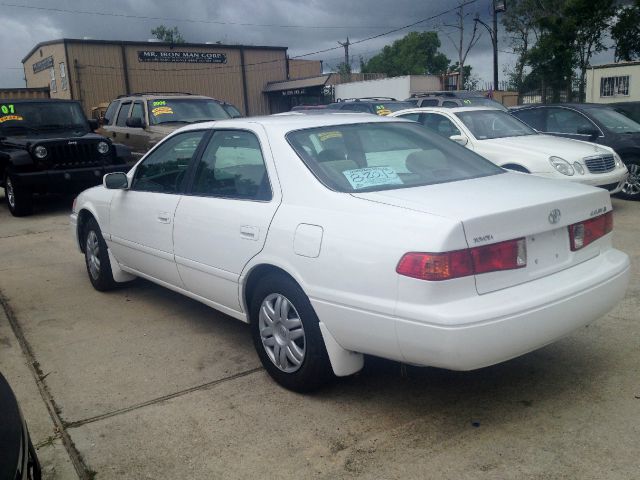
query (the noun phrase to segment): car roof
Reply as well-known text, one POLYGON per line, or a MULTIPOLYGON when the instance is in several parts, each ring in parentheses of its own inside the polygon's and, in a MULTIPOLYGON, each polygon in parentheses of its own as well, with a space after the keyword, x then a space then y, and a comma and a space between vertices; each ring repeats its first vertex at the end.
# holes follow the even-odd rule
POLYGON ((0 103, 79 103, 76 100, 64 99, 40 98, 20 99, 13 99, 9 98, 7 99, 0 99, 0 103))
POLYGON ((378 116, 365 113, 342 113, 315 115, 307 115, 296 112, 286 112, 276 115, 219 120, 207 122, 200 122, 183 127, 178 131, 184 131, 197 129, 222 128, 246 128, 247 125, 260 125, 264 127, 274 127, 284 129, 290 131, 318 127, 363 123, 408 122, 407 120, 391 117, 378 116))
POLYGON ((566 102, 564 103, 535 104, 527 105, 523 105, 513 109, 515 111, 531 108, 550 107, 559 107, 572 108, 578 110, 582 110, 586 108, 610 108, 610 104, 586 103, 572 103, 566 102))
POLYGON ((504 111, 500 109, 488 106, 459 107, 449 107, 431 106, 426 107, 417 107, 409 109, 397 111, 393 113, 406 112, 428 112, 432 111, 437 112, 448 112, 452 113, 472 111, 504 111))
POLYGON ((141 98, 149 100, 160 99, 204 99, 213 100, 221 102, 215 98, 202 95, 194 95, 186 93, 182 94, 178 93, 134 93, 132 94, 122 95, 116 98, 116 100, 125 100, 131 98, 139 99, 141 98))

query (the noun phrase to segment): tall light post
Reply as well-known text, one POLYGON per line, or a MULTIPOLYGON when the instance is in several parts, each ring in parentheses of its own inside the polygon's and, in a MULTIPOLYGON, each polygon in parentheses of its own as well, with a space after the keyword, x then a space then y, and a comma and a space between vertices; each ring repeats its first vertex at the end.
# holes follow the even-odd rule
POLYGON ((506 0, 492 0, 492 6, 493 26, 491 27, 486 23, 477 17, 473 20, 478 23, 479 23, 485 27, 489 33, 492 42, 493 52, 493 89, 494 91, 499 89, 498 78, 498 59, 497 36, 498 25, 497 24, 497 13, 506 11, 506 0))

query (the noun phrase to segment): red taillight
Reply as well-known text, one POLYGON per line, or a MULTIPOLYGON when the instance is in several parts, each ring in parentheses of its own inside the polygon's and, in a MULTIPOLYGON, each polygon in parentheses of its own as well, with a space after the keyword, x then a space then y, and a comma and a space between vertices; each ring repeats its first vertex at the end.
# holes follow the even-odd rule
POLYGON ((581 222, 569 226, 570 245, 571 251, 576 251, 587 246, 594 241, 609 233, 613 230, 613 212, 611 211, 597 217, 581 222))
POLYGON ((419 279, 433 281, 445 280, 483 273, 521 268, 526 266, 526 247, 525 238, 503 242, 469 249, 440 253, 424 253, 414 252, 405 254, 400 261, 396 270, 399 274, 419 279))

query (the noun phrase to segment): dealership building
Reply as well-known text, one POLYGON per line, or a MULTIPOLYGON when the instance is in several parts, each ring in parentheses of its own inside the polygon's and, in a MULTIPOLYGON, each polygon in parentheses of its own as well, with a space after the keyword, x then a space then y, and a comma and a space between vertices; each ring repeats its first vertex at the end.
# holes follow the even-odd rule
POLYGON ((119 96, 139 92, 182 92, 209 96, 232 103, 246 115, 270 114, 288 110, 295 104, 310 103, 310 99, 320 98, 331 76, 322 74, 321 61, 288 59, 287 47, 184 43, 179 44, 151 41, 111 41, 87 39, 58 39, 37 44, 22 60, 27 88, 49 88, 50 98, 74 99, 81 102, 88 115, 94 108, 119 96))

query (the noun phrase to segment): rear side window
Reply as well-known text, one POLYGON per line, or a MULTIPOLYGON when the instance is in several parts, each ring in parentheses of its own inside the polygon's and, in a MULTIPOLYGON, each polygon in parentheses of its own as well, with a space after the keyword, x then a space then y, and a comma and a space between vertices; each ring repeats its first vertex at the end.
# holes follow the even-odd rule
POLYGON ((113 122, 117 108, 119 104, 119 101, 114 101, 112 102, 111 102, 106 111, 104 117, 104 124, 107 125, 111 125, 113 122))
POLYGON ((453 101, 443 101, 442 106, 445 107, 454 108, 459 106, 457 102, 453 101))
POLYGON ((437 99, 423 99, 421 102, 420 106, 423 107, 434 106, 438 106, 439 102, 439 100, 437 99))
POLYGON ((545 118, 544 110, 540 108, 534 108, 536 109, 518 110, 511 113, 517 118, 539 131, 547 131, 545 127, 545 118))
POLYGON ((195 195, 251 200, 270 200, 272 196, 270 185, 259 141, 252 132, 237 130, 221 130, 215 132, 209 142, 196 169, 193 185, 190 192, 195 195))
POLYGON ((318 179, 329 188, 342 192, 375 191, 450 182, 502 173, 501 169, 482 157, 451 141, 429 131, 420 125, 406 122, 385 122, 336 125, 290 132, 286 137, 292 147, 318 179))
POLYGON ((144 110, 142 102, 135 102, 132 108, 130 117, 133 118, 140 118, 144 120, 144 110))
POLYGON ((174 194, 180 192, 182 183, 189 165, 206 131, 199 131, 190 131, 178 134, 168 139, 146 157, 144 161, 137 166, 131 190, 174 194))
POLYGON ((118 115, 116 122, 116 126, 125 127, 126 127, 126 121, 131 104, 131 102, 123 102, 120 109, 118 115))

